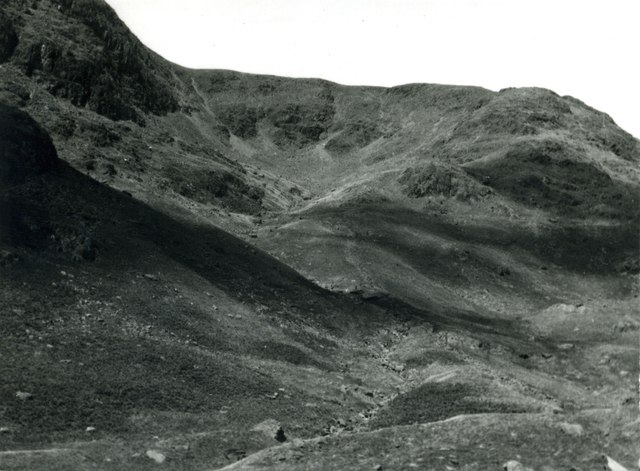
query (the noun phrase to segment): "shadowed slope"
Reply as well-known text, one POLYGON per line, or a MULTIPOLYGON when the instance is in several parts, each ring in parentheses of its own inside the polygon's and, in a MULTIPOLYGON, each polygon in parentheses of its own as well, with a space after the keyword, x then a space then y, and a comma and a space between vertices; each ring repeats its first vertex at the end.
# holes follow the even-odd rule
MULTIPOLYGON (((230 426, 237 430, 241 446, 265 446, 269 439, 249 431, 257 422, 275 416, 286 423, 290 435, 318 434, 330 409, 337 407, 311 390, 295 386, 293 369, 304 375, 310 368, 318 378, 332 383, 340 360, 334 354, 343 331, 355 328, 364 336, 382 319, 380 310, 363 308, 350 300, 326 293, 287 267, 217 228, 180 223, 117 191, 107 188, 63 164, 44 173, 38 167, 23 171, 21 181, 1 188, 0 209, 4 212, 8 205, 19 206, 20 225, 14 221, 2 227, 15 235, 2 242, 2 392, 2 448, 83 438, 87 427, 95 427, 97 437, 128 436, 136 440, 144 436, 210 427, 215 430, 230 426), (304 402, 319 401, 316 407, 304 409, 304 402), (279 387, 284 400, 277 400, 279 387)), ((40 131, 19 149, 4 147, 3 162, 14 162, 16 158, 42 160, 50 147, 36 145, 47 136, 40 131)), ((38 128, 23 112, 3 109, 2 121, 21 130, 25 123, 38 128)), ((217 448, 217 458, 209 457, 210 463, 223 458, 224 448, 217 448)))

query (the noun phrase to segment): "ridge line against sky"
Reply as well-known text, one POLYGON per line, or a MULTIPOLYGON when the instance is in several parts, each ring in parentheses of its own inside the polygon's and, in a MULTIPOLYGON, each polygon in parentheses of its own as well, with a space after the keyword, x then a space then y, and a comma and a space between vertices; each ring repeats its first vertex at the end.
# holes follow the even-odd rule
POLYGON ((640 69, 636 50, 640 42, 640 0, 268 0, 106 0, 143 43, 170 61, 192 68, 227 69, 253 73, 297 77, 315 77, 350 85, 372 85, 391 86, 417 82, 480 86, 493 90, 509 87, 537 86, 550 89, 562 95, 571 95, 608 114, 624 129, 640 137, 640 69))

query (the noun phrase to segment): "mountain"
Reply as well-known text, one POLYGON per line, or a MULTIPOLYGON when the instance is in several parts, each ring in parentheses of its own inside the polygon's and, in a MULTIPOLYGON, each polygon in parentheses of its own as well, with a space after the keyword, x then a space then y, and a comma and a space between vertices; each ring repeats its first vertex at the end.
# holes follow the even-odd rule
POLYGON ((220 70, 190 70, 168 62, 142 45, 104 2, 96 0, 2 0, 0 12, 0 248, 1 308, 0 469, 211 469, 493 469, 512 459, 537 469, 595 469, 605 452, 629 467, 638 454, 640 423, 637 419, 640 143, 606 115, 573 98, 534 88, 491 91, 475 87, 413 84, 390 88, 344 86, 321 80, 252 75, 220 70))

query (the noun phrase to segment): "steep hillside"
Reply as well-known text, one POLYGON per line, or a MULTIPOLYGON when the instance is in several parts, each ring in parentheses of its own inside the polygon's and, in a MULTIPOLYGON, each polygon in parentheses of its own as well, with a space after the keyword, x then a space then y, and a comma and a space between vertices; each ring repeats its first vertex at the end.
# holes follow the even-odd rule
MULTIPOLYGON (((108 449, 115 439, 131 440, 123 449, 162 446, 149 437, 160 435, 173 444, 176 440, 207 449, 190 464, 198 467, 229 463, 253 449, 270 445, 275 437, 253 427, 268 419, 281 421, 289 438, 320 435, 331 417, 367 406, 367 401, 357 395, 344 395, 339 402, 340 387, 356 387, 362 381, 344 369, 345 357, 364 355, 359 340, 394 322, 381 308, 361 306, 351 299, 327 294, 266 254, 209 225, 194 226, 176 221, 88 178, 59 161, 45 132, 23 112, 3 106, 0 111, 3 174, 0 198, 2 237, 2 378, 2 424, 0 462, 5 469, 38 466, 38 452, 13 459, 9 448, 57 447, 53 444, 93 439, 108 449), (9 145, 18 137, 24 145, 16 148, 9 145)), ((128 466, 144 467, 153 461, 122 456, 128 466)), ((120 468, 122 461, 116 461, 106 467, 120 468)))
POLYGON ((102 0, 4 0, 0 6, 0 343, 0 469, 9 469, 285 469, 491 469, 513 459, 537 469, 596 469, 604 452, 630 467, 640 452, 637 412, 640 183, 640 142, 603 114, 576 99, 541 89, 507 89, 495 92, 475 87, 413 84, 390 88, 344 86, 321 80, 260 76, 220 70, 189 70, 168 62, 143 46, 102 0))

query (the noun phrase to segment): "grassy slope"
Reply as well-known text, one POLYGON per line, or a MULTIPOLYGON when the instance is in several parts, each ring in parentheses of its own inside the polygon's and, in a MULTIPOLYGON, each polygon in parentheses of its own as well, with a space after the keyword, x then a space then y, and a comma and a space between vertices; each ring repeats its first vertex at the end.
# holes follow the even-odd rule
MULTIPOLYGON (((269 443, 269 439, 250 431, 257 422, 274 417, 283 423, 290 437, 319 435, 328 420, 345 409, 362 407, 362 400, 355 396, 339 400, 339 386, 357 381, 341 374, 344 354, 358 355, 358 338, 372 333, 382 318, 380 309, 356 305, 353 301, 322 292, 285 266, 214 227, 186 225, 160 214, 123 194, 99 185, 64 165, 60 169, 5 190, 14 201, 33 201, 36 196, 44 198, 37 215, 26 204, 21 218, 39 217, 38 237, 28 247, 18 242, 3 245, 9 261, 2 269, 2 378, 3 425, 10 430, 0 436, 3 449, 43 446, 72 440, 128 438, 137 448, 154 441, 151 436, 174 437, 182 433, 230 430, 224 442, 207 451, 207 464, 228 462, 224 452, 234 448, 246 452, 269 443), (74 230, 87 231, 98 248, 95 262, 72 261, 74 230), (33 395, 24 401, 15 395, 19 390, 33 395), (84 432, 88 426, 98 429, 91 435, 84 432)), ((16 240, 29 240, 33 229, 26 228, 26 234, 13 234, 16 240)))
POLYGON ((584 428, 580 436, 572 436, 564 431, 561 424, 569 425, 553 417, 541 415, 499 414, 460 416, 448 420, 419 425, 383 429, 351 437, 342 436, 305 442, 266 450, 224 469, 232 470, 299 469, 342 469, 365 470, 381 466, 392 469, 477 470, 502 468, 503 464, 517 456, 519 460, 543 471, 563 469, 600 469, 604 464, 602 454, 594 450, 604 448, 608 454, 624 455, 629 463, 633 463, 638 449, 633 440, 638 433, 638 423, 619 417, 622 426, 614 432, 601 410, 570 416, 572 426, 579 424, 584 428), (602 437, 608 431, 617 435, 615 445, 602 437), (523 443, 536 443, 535 449, 523 445, 523 443))

